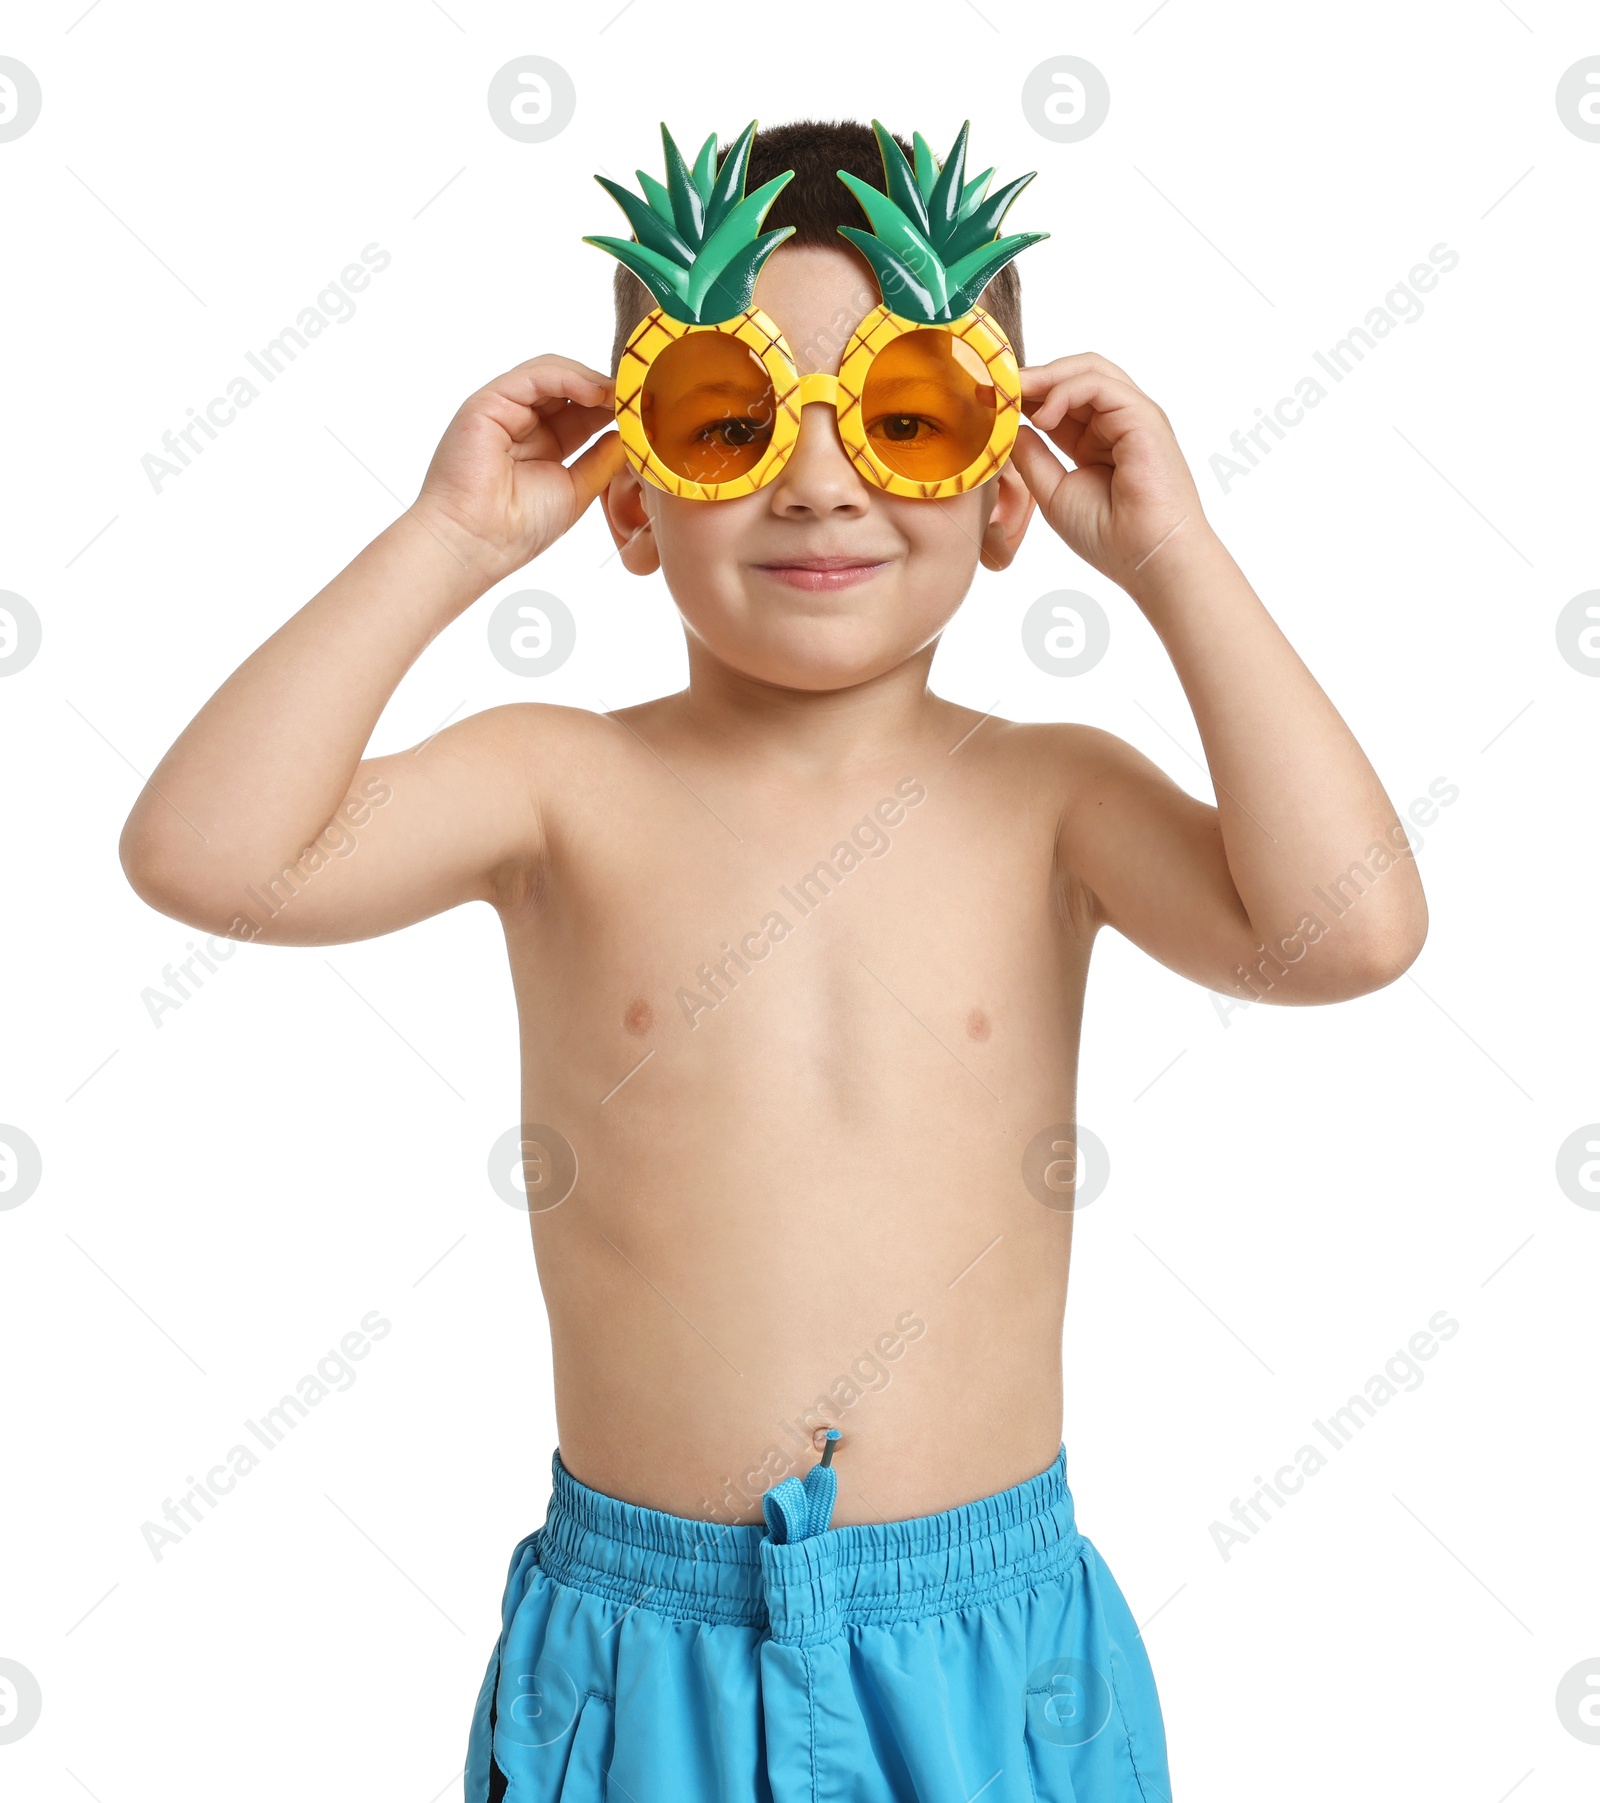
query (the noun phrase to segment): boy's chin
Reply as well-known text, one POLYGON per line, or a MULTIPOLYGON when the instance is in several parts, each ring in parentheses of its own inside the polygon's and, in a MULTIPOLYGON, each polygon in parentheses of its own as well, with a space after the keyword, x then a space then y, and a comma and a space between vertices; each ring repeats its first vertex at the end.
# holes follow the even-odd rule
POLYGON ((818 693, 848 689, 880 677, 904 664, 920 650, 922 642, 886 642, 875 637, 868 643, 858 634, 844 634, 820 628, 813 633, 784 634, 784 642, 701 642, 711 657, 728 671, 747 680, 798 691, 818 693))

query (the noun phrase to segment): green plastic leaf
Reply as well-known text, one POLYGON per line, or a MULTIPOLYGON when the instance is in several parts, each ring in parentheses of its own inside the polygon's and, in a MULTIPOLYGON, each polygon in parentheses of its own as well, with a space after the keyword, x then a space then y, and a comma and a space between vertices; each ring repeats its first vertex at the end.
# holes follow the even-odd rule
POLYGON ((701 247, 689 276, 686 299, 698 309, 712 285, 732 262, 751 242, 778 192, 792 179, 793 171, 785 171, 739 202, 701 247))
POLYGON ((595 235, 585 240, 615 256, 640 279, 667 313, 686 322, 716 324, 748 307, 758 271, 775 248, 795 231, 792 227, 761 234, 765 214, 795 172, 786 170, 749 197, 743 194, 757 124, 753 119, 718 165, 715 132, 701 144, 691 170, 664 122, 661 128, 667 180, 665 184, 638 170, 639 196, 603 176, 596 177, 623 210, 635 232, 634 241, 595 235))
POLYGON ((636 176, 640 185, 640 189, 659 218, 669 226, 676 226, 669 192, 663 184, 643 170, 636 170, 636 176))
POLYGON ((840 177, 860 201, 879 241, 903 263, 914 271, 937 306, 942 306, 948 292, 943 261, 929 240, 889 197, 849 174, 841 172, 840 177))
POLYGON ((941 166, 938 178, 928 199, 927 207, 930 225, 929 236, 936 245, 944 246, 956 223, 960 197, 964 181, 966 144, 970 125, 969 121, 963 123, 953 147, 941 166))
POLYGON ((684 297, 686 271, 636 241, 600 236, 586 236, 584 240, 610 253, 631 270, 645 285, 665 311, 679 320, 692 320, 693 316, 684 297))
POLYGON ((664 122, 661 128, 673 217, 679 234, 691 245, 698 246, 704 238, 704 207, 686 164, 664 122))
POLYGON ((796 228, 789 226, 776 229, 757 238, 737 253, 707 290, 696 315, 702 323, 714 323, 733 318, 752 304, 754 287, 762 265, 779 244, 794 233, 796 228))
POLYGON ((687 293, 688 272, 668 258, 634 241, 596 235, 586 237, 584 241, 592 243, 618 255, 625 250, 629 252, 628 263, 637 272, 643 269, 649 269, 667 283, 675 294, 683 295, 687 293))
POLYGON ((667 222, 661 220, 646 201, 605 176, 597 176, 596 180, 624 211, 640 243, 687 268, 693 260, 694 252, 667 222))
POLYGON ((949 318, 959 318, 974 307, 983 290, 994 275, 1024 249, 1050 235, 1042 231, 1007 236, 960 259, 949 271, 949 318))
POLYGON ((938 167, 930 147, 920 133, 913 133, 913 144, 915 163, 915 177, 925 203, 931 195, 938 173, 938 167))
POLYGON ((987 190, 987 186, 995 171, 991 167, 965 183, 957 212, 960 219, 965 219, 987 190))
POLYGON ((857 246, 874 269, 884 304, 901 317, 924 323, 933 323, 944 317, 933 292, 919 275, 873 234, 853 227, 839 227, 840 233, 857 246))
POLYGON ((1036 172, 1030 172, 1009 184, 990 199, 976 206, 966 217, 959 220, 945 245, 946 260, 952 262, 987 243, 995 237, 1003 217, 1018 194, 1033 179, 1036 172))
POLYGON ((747 175, 748 161, 758 122, 752 120, 732 146, 725 157, 706 205, 706 229, 708 234, 714 233, 743 194, 747 175))
POLYGON ((692 172, 692 179, 703 204, 709 202, 716 173, 716 134, 712 133, 700 148, 692 172))
POLYGON ((1033 176, 1024 176, 990 197, 991 168, 967 180, 965 170, 970 121, 963 123, 948 156, 940 162, 920 133, 912 134, 913 157, 909 161, 876 119, 873 123, 885 167, 885 191, 876 190, 841 169, 838 173, 863 208, 874 230, 871 234, 843 226, 840 233, 862 251, 877 272, 885 304, 904 317, 945 324, 967 313, 987 282, 1021 250, 1050 234, 1039 232, 995 238, 1007 209, 1033 176))
POLYGON ((927 209, 914 172, 900 148, 880 121, 873 120, 872 125, 879 147, 884 170, 886 193, 925 234, 928 227, 927 209))

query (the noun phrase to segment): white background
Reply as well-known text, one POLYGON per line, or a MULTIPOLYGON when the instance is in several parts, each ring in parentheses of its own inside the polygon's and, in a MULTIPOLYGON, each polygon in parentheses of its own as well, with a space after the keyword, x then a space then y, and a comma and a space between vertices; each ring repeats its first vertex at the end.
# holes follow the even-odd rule
MULTIPOLYGON (((1148 1631, 1180 1798, 1578 1800, 1600 1791, 1600 1755, 1557 1719, 1561 1676, 1600 1652, 1594 1436, 1598 1215, 1561 1193, 1556 1148, 1600 1113, 1594 1057, 1594 682, 1557 655, 1556 614, 1600 578, 1594 546, 1598 145, 1557 118, 1558 77, 1600 47, 1595 8, 1532 0, 1290 7, 1192 0, 1032 10, 1005 0, 879 8, 521 7, 482 0, 262 8, 67 0, 8 7, 0 41, 43 85, 40 122, 0 150, 4 398, 0 580, 43 617, 42 653, 0 688, 5 917, 0 1113, 42 1149, 39 1191, 0 1217, 4 1462, 0 1649, 42 1685, 39 1725, 0 1752, 0 1791, 28 1801, 454 1797, 511 1547, 543 1517, 554 1436, 546 1330, 523 1219, 488 1187, 487 1149, 518 1116, 514 1003, 493 912, 468 907, 384 940, 314 951, 246 947, 157 1028, 142 997, 195 935, 142 905, 121 879, 115 841, 141 778, 223 678, 409 501, 450 413, 481 381, 539 350, 606 359, 611 263, 579 235, 621 229, 592 172, 659 168, 659 119, 686 141, 807 114, 882 118, 943 148, 971 116, 977 165, 1040 172, 1008 223, 1054 233, 1021 260, 1030 359, 1093 348, 1121 363, 1170 413, 1214 523, 1360 740, 1401 811, 1443 777, 1460 793, 1419 836, 1432 933, 1413 970, 1387 990, 1329 1009, 1236 1011, 1104 934, 1090 986, 1079 1109, 1111 1150, 1111 1183, 1079 1220, 1066 1343, 1069 1471, 1081 1515, 1148 1631), (358 1373, 159 1563, 139 1531, 374 1307, 393 1323, 358 1373), (1441 1308, 1460 1333, 1255 1539, 1223 1560, 1210 1531, 1441 1308), (374 241, 393 262, 324 335, 158 495, 139 464, 374 241), (1441 242, 1460 266, 1227 494, 1207 464, 1441 242), (496 69, 530 52, 558 60, 577 85, 576 118, 551 142, 520 144, 495 127, 484 98, 496 69), (1047 141, 1022 114, 1022 81, 1042 59, 1070 52, 1105 72, 1111 116, 1080 144, 1047 141)), ((934 666, 940 693, 1021 719, 1084 719, 1124 736, 1210 800, 1183 691, 1134 605, 1039 528, 1010 573, 981 573, 934 666), (1112 616, 1111 651, 1092 673, 1063 680, 1023 656, 1018 622, 1041 593, 1087 590, 1112 616)), ((448 717, 523 698, 612 708, 680 685, 686 660, 665 588, 624 575, 594 514, 510 589, 551 589, 578 616, 578 649, 560 673, 530 682, 489 656, 485 599, 428 650, 380 721, 375 753, 417 743, 448 717)))

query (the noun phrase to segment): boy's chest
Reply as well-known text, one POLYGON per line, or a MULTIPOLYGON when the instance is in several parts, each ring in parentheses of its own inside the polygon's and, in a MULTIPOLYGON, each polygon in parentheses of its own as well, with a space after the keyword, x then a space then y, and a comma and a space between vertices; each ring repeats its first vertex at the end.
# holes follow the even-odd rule
POLYGON ((998 795, 932 770, 859 785, 847 795, 779 799, 738 789, 697 794, 680 782, 654 788, 642 805, 622 801, 565 822, 554 835, 541 899, 512 937, 512 959, 526 1000, 557 1000, 637 1042, 718 1040, 745 1057, 774 1044, 813 1059, 870 1054, 884 1029, 922 1031, 963 1047, 986 1046, 1000 1034, 1018 1049, 1075 1021, 1089 945, 1061 903, 1053 811, 1027 794, 998 795))

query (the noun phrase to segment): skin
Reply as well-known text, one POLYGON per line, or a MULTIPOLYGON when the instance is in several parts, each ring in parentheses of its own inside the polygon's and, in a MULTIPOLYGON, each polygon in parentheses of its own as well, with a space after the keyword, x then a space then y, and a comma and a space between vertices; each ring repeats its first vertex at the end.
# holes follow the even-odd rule
MULTIPOLYGON (((810 405, 781 478, 735 502, 682 502, 638 481, 611 431, 609 379, 564 356, 536 356, 469 397, 444 435, 416 502, 224 682, 164 758, 130 814, 120 845, 128 880, 151 905, 195 928, 285 945, 364 939, 476 899, 500 913, 519 1007, 524 1119, 554 1125, 578 1151, 579 1183, 563 1201, 530 1163, 531 1234, 551 1327, 559 1445, 574 1475, 613 1496, 686 1515, 759 1522, 761 1489, 813 1461, 805 1411, 834 1394, 840 1525, 941 1511, 1021 1481, 1050 1465, 1063 1433, 1061 1337, 1073 1216, 1029 1193, 1022 1156, 1042 1129, 1073 1118, 1083 988, 1095 934, 1109 924, 1180 975, 1224 993, 1283 1005, 1336 1002, 1391 982, 1421 949, 1427 913, 1414 862, 1401 853, 1339 918, 1313 892, 1403 833, 1369 761, 1208 524, 1166 415, 1102 356, 1078 353, 1023 370, 1026 425, 1010 464, 983 489, 939 503, 887 497, 854 473, 827 407, 810 405), (688 688, 609 716, 533 703, 488 709, 392 756, 363 756, 376 720, 405 671, 439 631, 567 531, 597 496, 628 571, 664 575, 688 635, 688 688), (1015 724, 949 704, 926 688, 932 652, 979 566, 1004 570, 1036 511, 1072 550, 1125 590, 1163 641, 1191 705, 1220 805, 1197 801, 1123 740, 1081 724, 1015 724), (874 563, 866 579, 807 589, 779 576, 784 560, 843 555, 874 563), (245 891, 300 860, 271 915, 245 891), (1312 912, 1330 924, 1264 960, 1312 912)), ((850 327, 876 299, 853 252, 780 248, 755 292, 808 369, 833 370, 850 327)))

